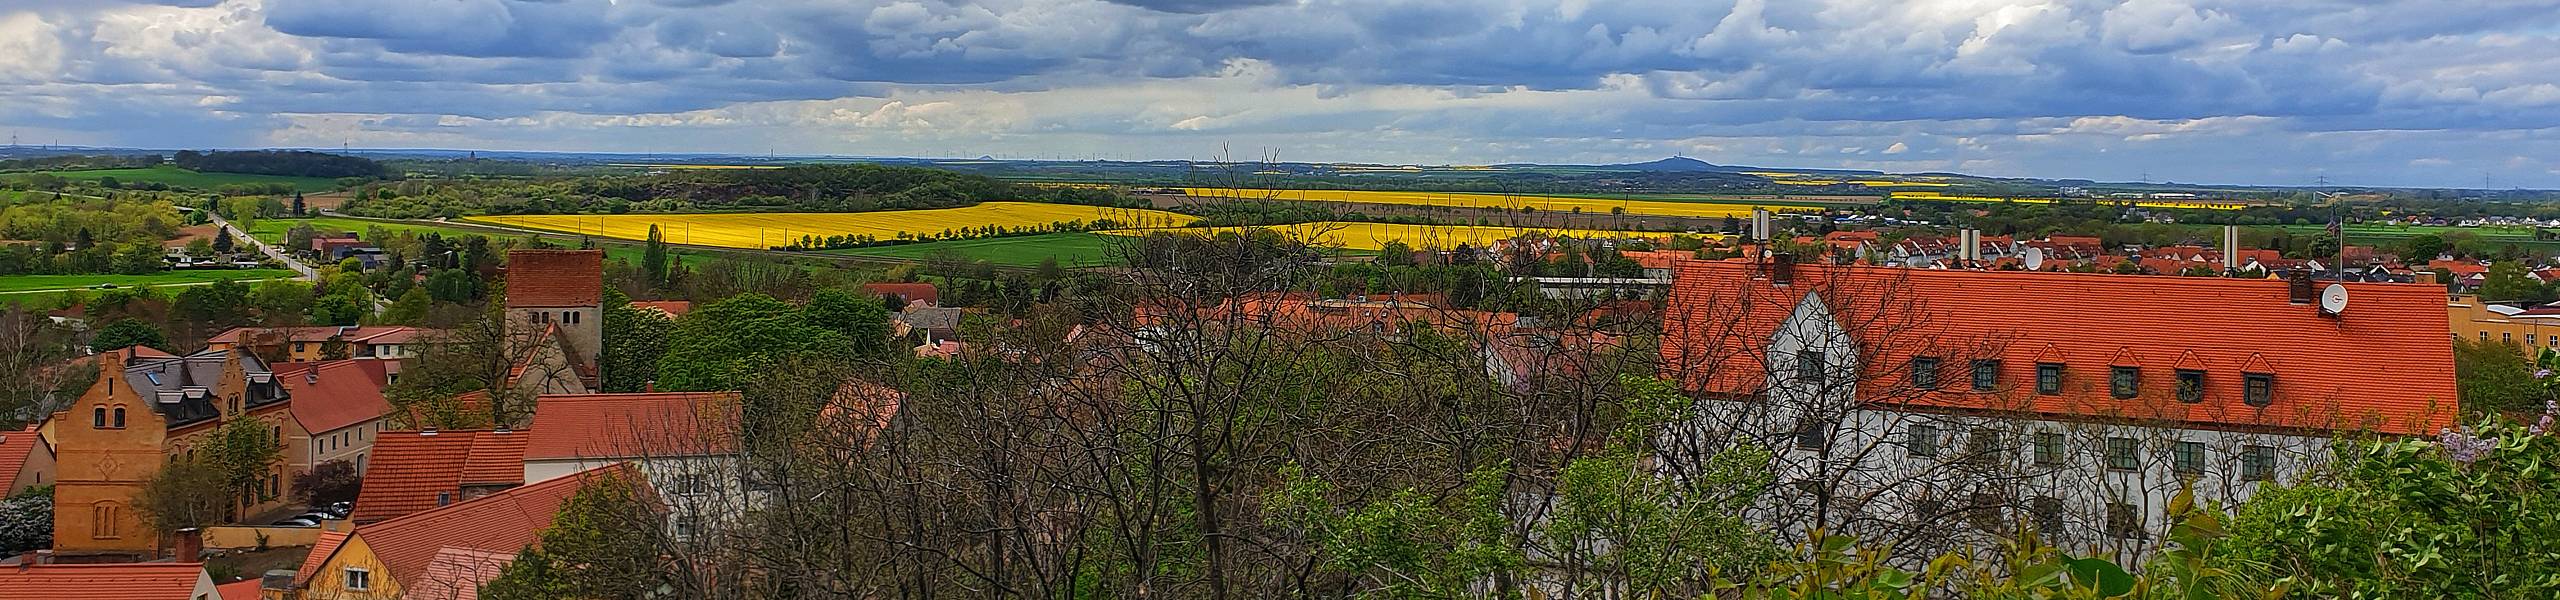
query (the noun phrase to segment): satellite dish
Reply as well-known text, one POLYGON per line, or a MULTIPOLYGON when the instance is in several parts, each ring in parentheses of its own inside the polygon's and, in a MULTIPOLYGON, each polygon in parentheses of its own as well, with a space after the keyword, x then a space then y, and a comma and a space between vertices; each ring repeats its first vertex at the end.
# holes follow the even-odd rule
POLYGON ((2334 283, 2327 286, 2323 291, 2319 300, 2320 311, 2333 315, 2343 313, 2348 303, 2349 294, 2347 288, 2341 284, 2334 283))
POLYGON ((2041 248, 2031 247, 2024 252, 2024 265, 2027 270, 2034 271, 2040 271, 2045 261, 2045 253, 2041 248))

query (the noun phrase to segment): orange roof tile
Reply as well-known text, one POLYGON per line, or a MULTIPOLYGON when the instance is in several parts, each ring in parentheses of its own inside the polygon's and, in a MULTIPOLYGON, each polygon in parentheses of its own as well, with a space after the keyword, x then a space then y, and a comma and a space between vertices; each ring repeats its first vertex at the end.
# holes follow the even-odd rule
POLYGON ((0 434, 0 478, 9 478, 0 482, 0 493, 18 489, 20 482, 13 481, 33 453, 44 450, 38 424, 31 423, 22 430, 0 434))
POLYGON ((512 554, 538 542, 540 532, 550 526, 562 503, 588 483, 609 476, 647 485, 627 463, 617 463, 386 521, 359 526, 354 533, 390 571, 394 582, 423 582, 436 556, 450 547, 512 554))
POLYGON ((391 409, 382 392, 389 382, 382 361, 367 359, 345 359, 333 361, 276 363, 272 368, 277 380, 293 398, 290 408, 294 417, 308 432, 317 435, 379 418, 391 409))
POLYGON ((603 252, 599 250, 513 250, 507 256, 506 299, 508 307, 577 307, 600 306, 603 252))
POLYGON ((201 563, 118 563, 114 564, 52 564, 0 568, 0 599, 89 600, 194 600, 199 584, 209 581, 201 563))
POLYGON ((1862 401, 1879 406, 2026 412, 2049 416, 2169 421, 2204 427, 2267 427, 2309 430, 2364 429, 2397 434, 2430 433, 2450 423, 2457 408, 2441 287, 2421 284, 2345 283, 2353 302, 2342 316, 2323 316, 2311 305, 2289 303, 2288 282, 2269 280, 1795 266, 1793 285, 1775 286, 1759 276, 1763 267, 1742 261, 1690 261, 1679 267, 1663 340, 1664 373, 1702 391, 1755 395, 1766 386, 1765 342, 1806 294, 1816 294, 1848 327, 1857 347, 1877 350, 1865 360, 1868 381, 1900 382, 1912 357, 1938 355, 1946 372, 1961 375, 1974 357, 2001 359, 2003 390, 1981 394, 1956 388, 1920 392, 1898 384, 1858 386, 1862 401), (2127 349, 2144 362, 2138 397, 2121 401, 2108 394, 2108 366, 2127 349), (2066 392, 2055 396, 2009 389, 2030 381, 2039 355, 2065 362, 2066 392), (2194 405, 2174 400, 2174 368, 2207 370, 2207 397, 2194 405), (2250 406, 2242 401, 2243 375, 2254 371, 2273 375, 2274 401, 2269 407, 2250 406))
POLYGON ((446 547, 438 550, 428 563, 424 579, 417 582, 403 582, 407 598, 414 600, 476 600, 478 589, 487 582, 496 578, 517 556, 517 552, 502 552, 455 547, 446 547))
POLYGON ((671 317, 680 317, 689 312, 693 304, 688 301, 631 301, 630 306, 637 309, 654 310, 664 313, 671 317))
POLYGON ((221 600, 259 600, 262 594, 261 587, 262 582, 258 579, 244 579, 244 580, 216 585, 217 594, 221 600))
POLYGON ((364 480, 350 518, 359 523, 371 523, 438 507, 438 493, 444 493, 446 502, 461 501, 463 487, 518 485, 523 482, 521 459, 529 433, 479 430, 455 430, 432 432, 386 432, 375 439, 364 480))
POLYGON ((864 284, 863 289, 874 294, 885 296, 897 296, 911 303, 922 302, 928 305, 938 305, 938 290, 934 285, 927 283, 905 283, 885 282, 864 284))
POLYGON ((306 584, 311 581, 318 571, 344 542, 348 536, 348 531, 323 531, 298 568, 295 580, 297 586, 306 584))
POLYGON ((277 341, 294 342, 323 342, 335 337, 351 343, 405 343, 423 329, 404 326, 370 326, 235 327, 208 339, 208 343, 238 344, 247 342, 259 335, 274 335, 277 341))
POLYGON ((573 394, 539 396, 535 403, 531 441, 523 451, 524 460, 553 460, 587 458, 628 458, 650 456, 692 456, 728 452, 736 447, 735 421, 741 395, 735 392, 675 392, 665 393, 573 394))

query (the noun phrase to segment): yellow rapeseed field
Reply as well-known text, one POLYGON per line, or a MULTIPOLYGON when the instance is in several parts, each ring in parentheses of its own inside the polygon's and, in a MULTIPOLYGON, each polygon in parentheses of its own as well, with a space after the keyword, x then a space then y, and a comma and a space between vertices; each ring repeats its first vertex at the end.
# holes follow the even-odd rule
MULTIPOLYGON (((1355 250, 1377 250, 1389 241, 1398 241, 1414 248, 1452 249, 1461 244, 1479 248, 1533 231, 1548 235, 1592 239, 1644 239, 1664 241, 1676 234, 1661 232, 1646 232, 1575 229, 1441 225, 1421 225, 1355 222, 1314 222, 1301 224, 1264 226, 1260 228, 1280 231, 1313 244, 1332 246, 1355 250)), ((1157 230, 1209 234, 1222 231, 1238 231, 1238 227, 1165 229, 1157 230)), ((1135 235, 1152 232, 1132 229, 1103 231, 1108 234, 1135 235)), ((1716 239, 1724 236, 1714 234, 1683 234, 1716 239)))
POLYGON ((1164 211, 1025 202, 988 202, 960 208, 850 213, 744 213, 578 215, 502 215, 467 217, 469 221, 523 228, 635 240, 644 240, 651 225, 656 225, 669 243, 740 248, 763 248, 786 244, 803 236, 867 235, 883 240, 899 238, 899 234, 931 234, 992 226, 1007 228, 1037 227, 1062 222, 1108 219, 1130 227, 1172 227, 1190 224, 1196 217, 1164 211))
MULTIPOLYGON (((1343 202, 1476 208, 1498 208, 1512 210, 1525 206, 1541 211, 1571 212, 1578 208, 1584 214, 1611 214, 1613 209, 1624 208, 1624 214, 1693 217, 1749 216, 1754 206, 1749 204, 1710 203, 1651 200, 1622 200, 1595 198, 1477 193, 1348 190, 1293 190, 1206 188, 1180 188, 1187 196, 1265 200, 1343 202)), ((1767 206, 1773 212, 1806 211, 1811 209, 1799 207, 1767 206)))

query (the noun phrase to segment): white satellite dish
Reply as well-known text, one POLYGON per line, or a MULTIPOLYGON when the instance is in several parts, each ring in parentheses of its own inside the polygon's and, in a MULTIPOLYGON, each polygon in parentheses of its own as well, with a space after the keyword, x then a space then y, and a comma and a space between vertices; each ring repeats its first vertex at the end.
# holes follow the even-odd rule
POLYGON ((2347 288, 2341 284, 2334 283, 2327 286, 2323 291, 2319 300, 2319 305, 2322 312, 2334 315, 2343 313, 2348 303, 2349 296, 2347 288))
POLYGON ((2025 268, 2031 271, 2040 271, 2045 261, 2045 252, 2041 248, 2035 247, 2031 247, 2025 250, 2023 259, 2025 268))

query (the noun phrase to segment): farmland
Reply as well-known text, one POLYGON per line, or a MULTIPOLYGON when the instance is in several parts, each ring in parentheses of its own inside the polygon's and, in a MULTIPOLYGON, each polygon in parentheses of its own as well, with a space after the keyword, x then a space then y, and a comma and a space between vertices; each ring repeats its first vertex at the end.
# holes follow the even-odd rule
POLYGON ((1705 217, 1748 216, 1755 206, 1778 212, 1804 209, 1780 204, 1760 204, 1624 199, 1547 195, 1513 195, 1482 193, 1349 190, 1289 190, 1221 188, 1180 188, 1185 195, 1196 197, 1297 201, 1362 203, 1518 210, 1525 207, 1541 211, 1610 214, 1616 211, 1626 214, 1683 217, 1705 217))
POLYGON ((1128 227, 1180 226, 1194 221, 1194 217, 1165 211, 1019 202, 988 202, 961 208, 846 213, 738 213, 582 215, 509 215, 468 217, 466 221, 520 228, 635 240, 645 239, 650 226, 657 226, 668 243, 739 248, 764 248, 786 244, 806 236, 865 236, 886 240, 991 227, 1007 229, 1037 228, 1064 222, 1090 223, 1106 219, 1128 227))
MULTIPOLYGON (((1639 232, 1578 229, 1526 228, 1444 225, 1420 225, 1356 222, 1315 222, 1298 224, 1265 226, 1260 228, 1279 231, 1317 245, 1337 246, 1349 250, 1377 250, 1391 240, 1415 248, 1450 249, 1462 244, 1480 248, 1530 232, 1581 238, 1621 238, 1666 239, 1675 234, 1664 232, 1639 232)), ((1201 232, 1236 231, 1237 227, 1183 229, 1178 231, 1201 232)), ((1137 235, 1147 232, 1142 230, 1112 230, 1101 233, 1117 235, 1137 235)))
POLYGON ((244 230, 256 239, 270 244, 281 243, 287 230, 299 224, 308 224, 320 232, 352 232, 363 236, 374 227, 380 227, 390 231, 404 231, 417 233, 436 232, 449 236, 473 233, 485 233, 458 228, 403 222, 393 222, 337 217, 314 217, 301 219, 279 218, 259 219, 246 226, 244 230))
MULTIPOLYGON (((2159 199, 2126 200, 2095 199, 2091 201, 2109 204, 2129 203, 2134 206, 2145 208, 2184 209, 2239 210, 2250 205, 2242 201, 2205 199, 2183 200, 2159 199)), ((1892 199, 1911 200, 2000 203, 2009 202, 2036 204, 2046 204, 2057 202, 2056 198, 1967 196, 1925 191, 1898 191, 1891 194, 1892 199)))
POLYGON ((879 246, 821 251, 826 254, 913 260, 919 260, 946 253, 972 260, 983 260, 993 264, 1007 266, 1032 266, 1054 257, 1060 265, 1071 267, 1100 265, 1109 262, 1112 239, 1089 233, 1071 232, 1023 236, 947 241, 879 246))
POLYGON ((205 284, 224 279, 243 281, 290 278, 295 276, 294 271, 283 269, 247 269, 243 270, 191 270, 169 271, 144 275, 16 275, 0 277, 0 294, 10 294, 69 289, 91 288, 101 285, 112 285, 122 288, 150 286, 205 284))
MULTIPOLYGON (((122 183, 150 182, 164 184, 172 187, 211 190, 227 185, 244 184, 285 184, 300 192, 317 192, 337 188, 334 179, 191 171, 168 165, 145 168, 109 169, 45 172, 51 175, 71 180, 94 181, 112 177, 122 183)), ((23 173, 4 177, 26 177, 23 173)))

